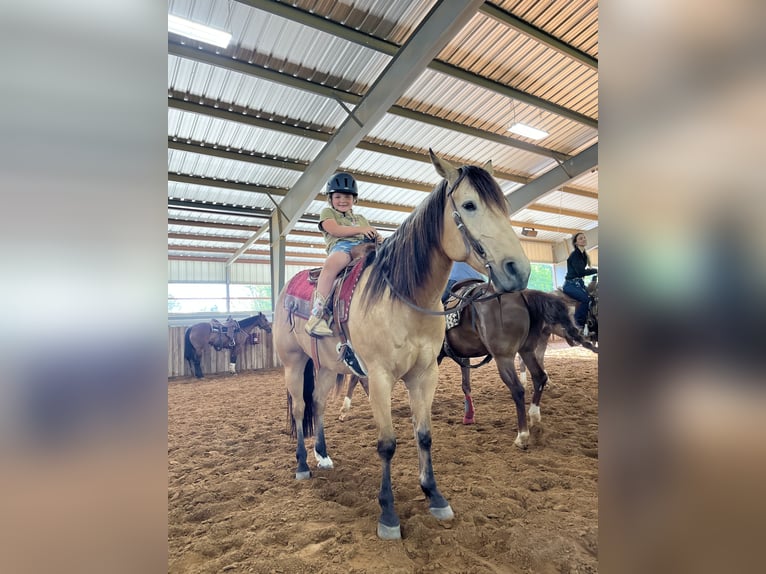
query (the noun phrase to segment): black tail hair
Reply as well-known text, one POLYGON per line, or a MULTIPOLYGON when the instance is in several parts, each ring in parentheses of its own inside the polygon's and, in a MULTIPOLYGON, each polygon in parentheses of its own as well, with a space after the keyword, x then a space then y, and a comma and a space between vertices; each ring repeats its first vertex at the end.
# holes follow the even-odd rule
POLYGON ((530 332, 536 329, 547 330, 556 334, 562 334, 570 346, 577 344, 597 353, 598 349, 585 339, 575 325, 570 315, 568 306, 556 295, 536 290, 527 289, 523 291, 524 296, 530 311, 530 332))
MULTIPOLYGON (((314 432, 314 408, 313 393, 315 385, 314 370, 313 360, 309 359, 304 368, 304 375, 303 396, 304 404, 303 427, 304 439, 313 436, 314 432)), ((288 391, 287 398, 288 417, 290 422, 290 435, 292 439, 297 439, 297 432, 296 423, 292 413, 292 398, 288 391)))

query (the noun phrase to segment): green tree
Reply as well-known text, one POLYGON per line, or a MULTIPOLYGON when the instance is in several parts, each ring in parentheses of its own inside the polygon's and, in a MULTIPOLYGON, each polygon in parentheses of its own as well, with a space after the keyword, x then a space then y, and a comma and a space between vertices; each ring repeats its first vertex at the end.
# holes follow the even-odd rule
POLYGON ((553 266, 549 264, 539 263, 531 263, 531 272, 528 284, 528 288, 547 292, 554 290, 553 273, 553 266))

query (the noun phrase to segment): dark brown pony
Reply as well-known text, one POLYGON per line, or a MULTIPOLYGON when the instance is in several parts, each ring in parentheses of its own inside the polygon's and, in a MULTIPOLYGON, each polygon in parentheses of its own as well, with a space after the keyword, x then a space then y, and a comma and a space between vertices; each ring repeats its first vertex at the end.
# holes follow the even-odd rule
POLYGON ((235 325, 233 339, 235 344, 229 348, 230 354, 229 373, 236 374, 236 365, 237 359, 241 354, 247 344, 258 344, 260 341, 254 329, 259 328, 267 333, 271 333, 271 325, 266 316, 261 311, 258 314, 238 321, 234 321, 235 325))
POLYGON ((237 323, 230 318, 224 324, 217 321, 198 323, 186 329, 184 339, 184 358, 197 378, 204 378, 201 366, 201 358, 206 347, 210 345, 217 351, 227 348, 233 348, 235 343, 232 337, 237 323))
POLYGON ((541 421, 539 403, 548 377, 543 365, 545 348, 553 325, 566 338, 570 345, 579 344, 595 350, 591 343, 585 340, 572 321, 568 308, 560 298, 552 294, 529 289, 514 293, 495 294, 490 287, 482 283, 465 283, 456 289, 446 304, 447 308, 462 308, 457 325, 446 330, 445 339, 439 362, 445 357, 450 357, 461 366, 462 386, 465 397, 464 424, 473 424, 474 412, 470 383, 470 358, 487 357, 495 360, 501 379, 509 389, 516 407, 519 429, 514 444, 521 448, 527 448, 529 437, 524 408, 525 390, 515 370, 515 356, 519 354, 532 375, 534 391, 529 411, 530 425, 541 421))

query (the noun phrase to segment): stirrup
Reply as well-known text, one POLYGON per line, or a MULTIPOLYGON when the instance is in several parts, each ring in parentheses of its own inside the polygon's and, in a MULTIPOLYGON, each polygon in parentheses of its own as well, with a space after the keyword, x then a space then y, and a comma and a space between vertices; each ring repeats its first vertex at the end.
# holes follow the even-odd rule
POLYGON ((346 366, 351 370, 353 374, 361 378, 367 378, 367 374, 359 359, 348 342, 344 343, 339 342, 336 347, 336 351, 342 356, 342 359, 346 366))

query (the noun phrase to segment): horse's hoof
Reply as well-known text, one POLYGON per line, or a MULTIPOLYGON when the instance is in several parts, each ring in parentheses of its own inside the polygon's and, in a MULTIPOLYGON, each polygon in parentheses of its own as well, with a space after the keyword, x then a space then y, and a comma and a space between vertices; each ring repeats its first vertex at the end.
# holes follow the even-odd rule
POLYGON ((310 479, 311 475, 311 471, 309 470, 310 471, 296 472, 295 476, 296 480, 301 480, 310 479))
POLYGON ((445 506, 447 507, 440 508, 436 508, 432 507, 429 509, 431 514, 438 520, 449 520, 455 517, 450 505, 445 506))
POLYGON ((393 527, 387 526, 379 522, 377 528, 377 534, 379 538, 386 540, 394 540, 401 539, 401 534, 400 525, 394 526, 393 527))
POLYGON ((523 450, 527 450, 529 443, 529 433, 528 431, 524 433, 520 433, 515 440, 514 443, 515 446, 523 450))
POLYGON ((319 459, 317 463, 318 468, 323 469, 333 469, 334 467, 333 461, 329 458, 331 457, 325 457, 327 458, 319 459))
POLYGON ((473 417, 467 418, 469 417, 464 417, 463 420, 463 424, 466 425, 471 425, 475 423, 475 419, 473 417))

